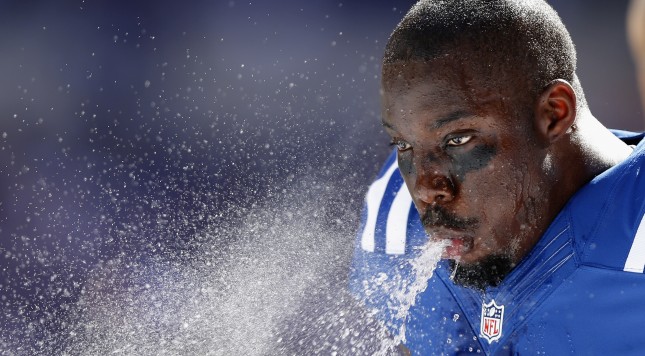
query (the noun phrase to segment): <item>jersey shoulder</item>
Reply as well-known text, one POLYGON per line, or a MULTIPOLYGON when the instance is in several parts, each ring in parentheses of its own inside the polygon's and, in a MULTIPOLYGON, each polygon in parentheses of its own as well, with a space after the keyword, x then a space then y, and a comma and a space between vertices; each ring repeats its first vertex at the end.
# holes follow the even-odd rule
POLYGON ((630 272, 643 273, 645 266, 645 183, 645 139, 634 148, 634 151, 626 160, 598 176, 585 186, 571 199, 566 208, 574 236, 574 243, 580 264, 589 266, 630 272))
POLYGON ((361 249, 368 252, 383 253, 391 255, 398 255, 408 253, 418 240, 425 240, 425 234, 420 224, 418 214, 413 204, 412 199, 398 168, 396 157, 396 151, 393 151, 386 161, 377 178, 370 186, 366 195, 361 222, 357 237, 361 249))

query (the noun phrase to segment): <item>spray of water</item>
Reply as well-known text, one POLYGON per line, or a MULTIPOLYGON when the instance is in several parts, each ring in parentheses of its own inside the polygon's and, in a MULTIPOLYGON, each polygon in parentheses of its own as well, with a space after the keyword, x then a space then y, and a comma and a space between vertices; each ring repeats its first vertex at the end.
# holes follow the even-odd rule
POLYGON ((446 244, 435 242, 431 242, 421 246, 415 258, 409 260, 411 275, 403 280, 401 284, 402 288, 394 290, 391 297, 393 302, 389 304, 395 307, 394 314, 395 324, 398 325, 398 332, 394 334, 392 338, 384 339, 378 354, 385 355, 393 352, 400 345, 405 345, 406 339, 406 320, 409 314, 410 308, 414 306, 418 295, 427 289, 428 282, 432 276, 441 257, 441 254, 446 244))
POLYGON ((75 318, 67 329, 69 341, 62 355, 104 355, 108 354, 167 355, 191 354, 206 355, 232 355, 336 354, 371 355, 379 348, 385 333, 378 323, 347 293, 347 276, 358 212, 348 212, 340 218, 332 212, 339 189, 334 184, 308 181, 295 186, 280 197, 260 202, 241 219, 226 223, 222 221, 200 233, 201 246, 187 256, 169 256, 140 261, 127 255, 98 266, 84 288, 82 297, 75 307, 75 318))

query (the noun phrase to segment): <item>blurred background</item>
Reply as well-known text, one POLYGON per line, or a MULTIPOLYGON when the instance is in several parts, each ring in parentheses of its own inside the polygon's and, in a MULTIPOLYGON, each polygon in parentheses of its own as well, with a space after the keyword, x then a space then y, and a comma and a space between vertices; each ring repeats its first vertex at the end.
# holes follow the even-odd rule
MULTIPOLYGON (((0 354, 159 354, 161 349, 170 354, 269 354, 288 343, 309 354, 333 350, 333 341, 348 337, 327 335, 327 344, 296 335, 285 336, 284 329, 295 329, 284 315, 300 320, 299 330, 319 335, 341 327, 344 311, 335 310, 327 320, 309 301, 331 299, 327 291, 344 286, 364 193, 389 151, 388 140, 380 128, 379 80, 380 58, 388 35, 414 1, 190 1, 3 1, 0 9, 0 354)), ((571 32, 578 51, 578 73, 593 113, 608 127, 641 131, 644 125, 634 68, 624 32, 628 1, 550 0, 571 32)))

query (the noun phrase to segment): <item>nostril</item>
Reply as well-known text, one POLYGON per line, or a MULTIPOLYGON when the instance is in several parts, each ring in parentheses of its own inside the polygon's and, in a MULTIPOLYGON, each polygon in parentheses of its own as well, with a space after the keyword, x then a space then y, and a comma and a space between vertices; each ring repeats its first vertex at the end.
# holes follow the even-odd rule
POLYGON ((416 182, 415 190, 418 199, 428 204, 443 203, 450 201, 455 197, 455 187, 451 179, 445 175, 435 175, 431 177, 420 177, 416 182))

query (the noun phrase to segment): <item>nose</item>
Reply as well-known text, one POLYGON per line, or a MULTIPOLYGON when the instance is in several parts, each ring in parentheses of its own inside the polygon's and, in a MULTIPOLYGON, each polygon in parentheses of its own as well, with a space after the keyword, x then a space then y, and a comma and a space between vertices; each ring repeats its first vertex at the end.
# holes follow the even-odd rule
POLYGON ((414 155, 416 156, 399 157, 399 167, 417 204, 422 203, 428 204, 445 203, 452 201, 455 197, 457 189, 447 167, 441 164, 441 160, 436 157, 430 157, 423 155, 414 155))
POLYGON ((418 199, 427 204, 444 203, 450 202, 455 198, 456 188, 452 180, 449 175, 439 171, 434 170, 429 172, 419 172, 417 175, 414 189, 418 199))

